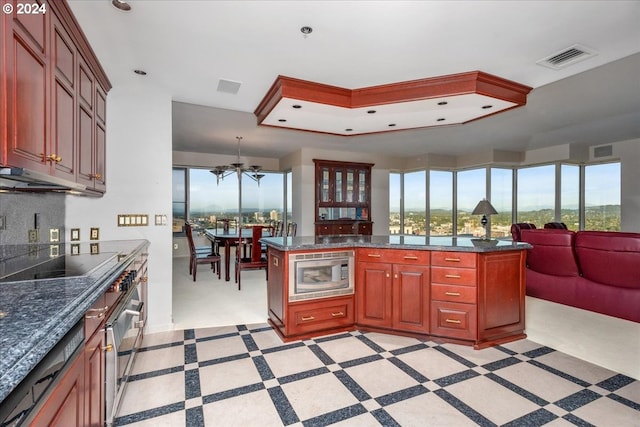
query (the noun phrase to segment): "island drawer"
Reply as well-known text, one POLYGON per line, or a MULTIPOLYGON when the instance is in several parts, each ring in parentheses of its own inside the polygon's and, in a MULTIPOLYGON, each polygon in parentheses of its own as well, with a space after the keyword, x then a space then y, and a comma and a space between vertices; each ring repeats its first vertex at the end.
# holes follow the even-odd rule
POLYGON ((432 251, 431 262, 433 266, 460 267, 469 268, 476 268, 476 253, 445 251, 432 251))
POLYGON ((451 302, 475 304, 477 300, 476 297, 476 287, 438 284, 434 283, 431 286, 431 296, 432 300, 447 301, 451 302))
POLYGON ((431 283, 435 283, 459 285, 475 286, 477 282, 476 273, 476 269, 466 268, 456 268, 432 267, 431 283))
POLYGON ((359 248, 357 251, 357 260, 367 262, 381 262, 399 264, 430 265, 431 252, 429 251, 402 249, 404 250, 367 248, 359 248))
POLYGON ((310 332, 353 325, 355 321, 353 296, 346 297, 316 300, 302 303, 290 304, 288 308, 288 334, 293 335, 297 335, 310 332))
POLYGON ((433 301, 431 307, 431 334, 452 338, 475 340, 476 338, 477 321, 476 316, 476 306, 472 304, 467 304, 447 302, 433 301))

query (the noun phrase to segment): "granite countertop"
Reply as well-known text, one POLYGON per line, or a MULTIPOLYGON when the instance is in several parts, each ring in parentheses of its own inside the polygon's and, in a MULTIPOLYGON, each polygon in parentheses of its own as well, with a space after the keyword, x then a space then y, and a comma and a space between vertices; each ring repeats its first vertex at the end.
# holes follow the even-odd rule
POLYGON ((149 244, 147 240, 80 242, 78 257, 70 256, 71 244, 21 245, 0 246, 0 403, 4 400, 9 394, 71 328, 83 317, 86 312, 124 270, 130 261, 149 244), (14 276, 10 274, 43 263, 57 263, 60 259, 63 266, 65 257, 68 261, 91 260, 92 269, 80 276, 62 278, 40 279, 23 279, 26 274, 14 276), (98 243, 98 253, 91 254, 89 245, 98 243))
POLYGON ((262 237, 261 242, 275 249, 283 251, 350 248, 371 248, 454 251, 467 252, 488 252, 529 249, 531 245, 521 242, 513 242, 509 240, 486 240, 467 237, 407 235, 378 236, 356 235, 347 235, 343 236, 312 236, 290 237, 262 237))

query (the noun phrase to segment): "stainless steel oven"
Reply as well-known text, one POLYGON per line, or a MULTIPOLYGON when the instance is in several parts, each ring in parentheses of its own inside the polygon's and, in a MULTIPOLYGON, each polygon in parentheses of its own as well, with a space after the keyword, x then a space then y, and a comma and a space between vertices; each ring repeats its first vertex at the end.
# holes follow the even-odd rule
POLYGON ((135 270, 131 270, 125 281, 131 283, 131 288, 127 292, 106 322, 106 335, 105 396, 106 422, 107 426, 111 426, 118 411, 120 402, 125 390, 128 377, 132 369, 136 354, 141 345, 143 335, 144 319, 143 285, 144 281, 135 281, 135 270))

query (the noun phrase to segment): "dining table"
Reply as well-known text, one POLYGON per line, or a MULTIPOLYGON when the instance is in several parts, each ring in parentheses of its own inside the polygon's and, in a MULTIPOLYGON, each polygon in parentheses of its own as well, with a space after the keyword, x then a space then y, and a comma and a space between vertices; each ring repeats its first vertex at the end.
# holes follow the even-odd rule
MULTIPOLYGON (((238 246, 238 250, 240 250, 239 245, 240 240, 250 245, 253 237, 251 228, 241 228, 241 234, 240 236, 237 229, 222 230, 218 229, 205 229, 204 234, 210 241, 214 251, 217 244, 219 246, 224 245, 224 271, 225 281, 230 281, 230 255, 232 246, 238 246)), ((265 226, 263 232, 263 236, 267 237, 271 235, 270 228, 265 226)))

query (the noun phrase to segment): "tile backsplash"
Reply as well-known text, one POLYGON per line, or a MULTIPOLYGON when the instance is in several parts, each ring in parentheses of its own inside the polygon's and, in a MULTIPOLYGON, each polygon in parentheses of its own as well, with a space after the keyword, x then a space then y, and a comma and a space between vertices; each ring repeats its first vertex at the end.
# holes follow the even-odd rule
POLYGON ((3 219, 4 226, 0 231, 0 245, 8 245, 29 243, 29 231, 38 228, 38 243, 49 243, 50 229, 58 229, 60 242, 65 242, 64 222, 65 218, 65 195, 56 193, 0 193, 0 215, 3 219))

